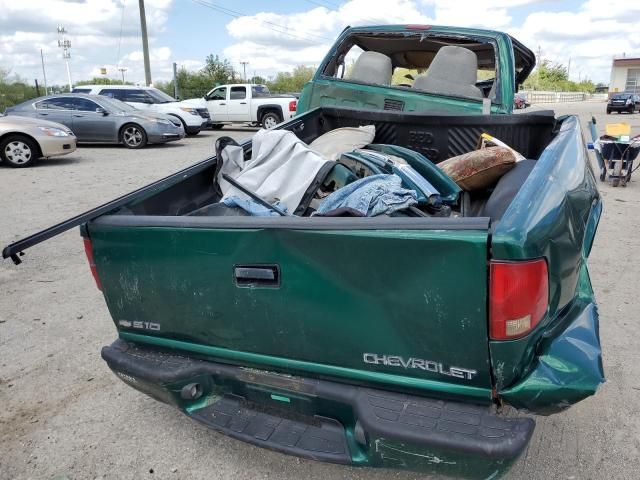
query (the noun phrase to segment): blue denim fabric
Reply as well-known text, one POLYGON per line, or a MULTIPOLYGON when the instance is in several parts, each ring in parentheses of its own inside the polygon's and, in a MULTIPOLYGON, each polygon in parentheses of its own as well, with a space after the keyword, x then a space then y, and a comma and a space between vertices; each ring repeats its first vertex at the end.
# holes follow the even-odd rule
POLYGON ((417 196, 415 191, 402 188, 402 181, 400 177, 394 174, 380 174, 366 177, 347 185, 329 195, 320 205, 314 215, 323 214, 339 208, 349 208, 359 211, 365 216, 374 216, 391 213, 408 207, 417 204, 417 196))
MULTIPOLYGON (((232 196, 222 200, 222 202, 229 207, 238 207, 244 210, 252 216, 280 216, 278 213, 258 203, 251 199, 243 199, 236 196, 232 196)), ((277 207, 286 212, 287 211, 287 207, 279 201, 275 201, 274 206, 277 207)))

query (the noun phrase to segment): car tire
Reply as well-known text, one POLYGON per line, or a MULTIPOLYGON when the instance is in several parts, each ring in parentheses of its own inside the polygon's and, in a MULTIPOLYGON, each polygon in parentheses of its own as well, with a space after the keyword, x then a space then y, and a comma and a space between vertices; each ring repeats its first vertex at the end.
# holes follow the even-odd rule
POLYGON ((200 127, 196 129, 190 130, 185 130, 185 134, 188 136, 194 136, 198 135, 201 131, 200 127))
POLYGON ((126 147, 132 149, 138 149, 142 148, 146 145, 148 140, 147 135, 144 129, 140 126, 136 124, 127 124, 122 127, 120 134, 120 142, 126 147))
POLYGON ((607 115, 611 114, 611 110, 609 109, 607 109, 606 112, 606 114, 609 114, 607 115))
POLYGON ((276 112, 271 111, 265 113, 261 118, 261 124, 265 129, 269 129, 273 128, 278 124, 282 122, 282 120, 276 112))
POLYGON ((11 135, 0 141, 0 157, 1 161, 11 167, 18 168, 24 168, 33 165, 39 156, 39 148, 36 142, 32 139, 23 135, 11 135))
POLYGON ((210 127, 214 130, 221 130, 224 126, 224 124, 214 124, 210 127))

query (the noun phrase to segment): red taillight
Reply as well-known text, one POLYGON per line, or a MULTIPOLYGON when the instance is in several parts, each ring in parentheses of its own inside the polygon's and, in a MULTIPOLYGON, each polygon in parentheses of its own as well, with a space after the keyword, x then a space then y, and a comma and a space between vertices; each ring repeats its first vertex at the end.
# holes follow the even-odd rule
POLYGON ((94 261, 92 245, 90 238, 83 238, 85 251, 92 275, 95 281, 97 287, 101 292, 102 288, 101 282, 98 275, 96 265, 94 261))
POLYGON ((505 340, 521 338, 531 332, 543 317, 547 309, 548 303, 548 274, 547 265, 544 259, 530 261, 512 262, 503 262, 491 261, 490 266, 490 290, 489 313, 490 337, 494 340, 505 340))
POLYGON ((289 102, 289 111, 291 112, 295 112, 297 107, 297 101, 294 100, 294 101, 289 102))

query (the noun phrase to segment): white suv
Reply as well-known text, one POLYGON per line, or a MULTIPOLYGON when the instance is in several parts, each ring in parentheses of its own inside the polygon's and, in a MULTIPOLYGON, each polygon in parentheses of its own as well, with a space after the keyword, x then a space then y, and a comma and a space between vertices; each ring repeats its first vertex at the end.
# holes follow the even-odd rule
POLYGON ((178 101, 165 93, 153 87, 126 85, 82 85, 73 89, 71 93, 83 93, 106 96, 120 100, 138 109, 162 113, 176 117, 181 121, 187 135, 196 135, 209 124, 210 115, 205 105, 199 107, 188 101, 178 101))

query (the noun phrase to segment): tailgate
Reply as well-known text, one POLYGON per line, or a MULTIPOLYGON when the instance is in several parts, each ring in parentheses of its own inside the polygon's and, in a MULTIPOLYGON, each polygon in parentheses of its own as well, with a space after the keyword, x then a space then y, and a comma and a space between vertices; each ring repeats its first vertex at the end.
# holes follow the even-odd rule
POLYGON ((436 391, 449 396, 461 395, 489 399, 491 386, 487 334, 487 265, 488 219, 386 218, 353 219, 339 218, 252 218, 104 216, 88 225, 98 272, 108 307, 124 339, 183 349, 218 361, 316 376, 345 378, 352 382, 379 383, 394 387, 436 391))

